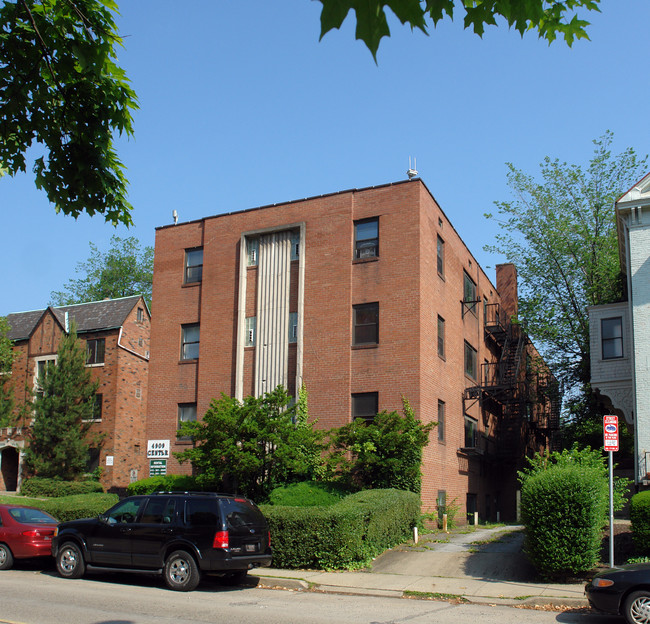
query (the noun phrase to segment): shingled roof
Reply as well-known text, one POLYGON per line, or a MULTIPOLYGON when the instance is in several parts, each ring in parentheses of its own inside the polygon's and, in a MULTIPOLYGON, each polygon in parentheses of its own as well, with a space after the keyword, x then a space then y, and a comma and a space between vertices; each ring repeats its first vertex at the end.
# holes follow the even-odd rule
POLYGON ((89 332, 105 330, 121 327, 130 312, 141 298, 139 295, 121 298, 64 306, 51 307, 40 310, 8 314, 7 318, 10 328, 7 337, 13 341, 25 340, 29 338, 45 312, 50 309, 63 328, 65 326, 65 316, 68 312, 68 321, 76 321, 78 334, 89 332))

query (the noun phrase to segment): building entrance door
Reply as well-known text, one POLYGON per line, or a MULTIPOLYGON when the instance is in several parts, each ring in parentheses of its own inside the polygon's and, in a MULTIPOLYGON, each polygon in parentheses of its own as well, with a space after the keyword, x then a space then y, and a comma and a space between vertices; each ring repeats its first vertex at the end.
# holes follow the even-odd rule
POLYGON ((5 447, 0 453, 0 467, 2 479, 2 483, 5 491, 16 491, 18 484, 19 453, 18 450, 12 447, 5 447))

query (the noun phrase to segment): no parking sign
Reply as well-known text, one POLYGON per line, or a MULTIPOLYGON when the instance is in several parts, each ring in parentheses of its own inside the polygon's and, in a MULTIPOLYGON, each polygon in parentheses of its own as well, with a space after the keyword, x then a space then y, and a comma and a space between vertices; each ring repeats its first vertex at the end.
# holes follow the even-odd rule
POLYGON ((605 415, 603 418, 604 442, 604 451, 619 451, 619 443, 618 420, 617 416, 613 415, 605 415))

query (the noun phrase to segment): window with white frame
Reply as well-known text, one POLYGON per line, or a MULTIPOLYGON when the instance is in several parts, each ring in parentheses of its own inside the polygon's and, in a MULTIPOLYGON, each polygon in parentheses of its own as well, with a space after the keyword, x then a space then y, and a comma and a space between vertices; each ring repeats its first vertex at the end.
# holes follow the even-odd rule
POLYGON ((247 266, 258 266, 259 246, 259 238, 246 238, 247 250, 247 266))
POLYGON ((245 346, 250 347, 255 346, 256 342, 256 317, 246 317, 245 322, 245 346))
POLYGON ((87 340, 86 345, 86 364, 91 365, 104 364, 105 360, 105 338, 95 339, 87 340))
POLYGON ((40 356, 35 358, 34 367, 34 374, 33 385, 36 398, 43 398, 44 390, 43 386, 49 369, 56 365, 56 356, 49 355, 51 356, 40 356))

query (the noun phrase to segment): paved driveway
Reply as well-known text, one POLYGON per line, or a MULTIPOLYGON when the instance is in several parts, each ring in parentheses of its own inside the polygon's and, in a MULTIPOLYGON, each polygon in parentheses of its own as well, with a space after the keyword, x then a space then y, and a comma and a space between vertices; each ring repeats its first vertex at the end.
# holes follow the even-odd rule
POLYGON ((442 533, 421 536, 418 545, 402 545, 385 552, 373 562, 371 572, 382 574, 399 574, 462 578, 463 577, 520 582, 534 582, 537 578, 534 568, 522 551, 524 534, 521 526, 504 526, 492 529, 478 529, 465 533, 456 532, 449 535, 442 533))

